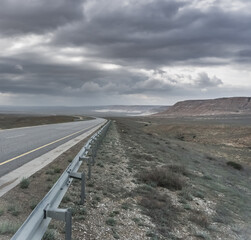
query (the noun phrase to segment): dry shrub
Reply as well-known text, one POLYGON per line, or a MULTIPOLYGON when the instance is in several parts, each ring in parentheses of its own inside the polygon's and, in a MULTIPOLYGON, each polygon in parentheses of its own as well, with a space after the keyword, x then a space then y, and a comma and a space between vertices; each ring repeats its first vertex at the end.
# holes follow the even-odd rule
POLYGON ((164 236, 168 236, 171 228, 175 222, 177 218, 178 210, 172 204, 170 199, 171 198, 166 195, 160 194, 157 190, 153 189, 152 191, 147 193, 143 195, 139 203, 143 208, 143 212, 152 218, 153 222, 155 223, 157 228, 163 235, 164 236))
POLYGON ((143 154, 134 153, 133 156, 137 159, 143 159, 147 161, 152 161, 153 159, 153 157, 151 155, 143 154))
POLYGON ((168 207, 166 206, 170 206, 171 202, 169 200, 168 196, 162 195, 154 191, 154 195, 153 192, 146 194, 145 195, 141 200, 140 204, 144 207, 148 209, 162 209, 168 207))
POLYGON ((228 160, 227 165, 232 167, 238 170, 242 170, 243 168, 241 164, 231 161, 229 161, 228 160))
POLYGON ((196 224, 202 227, 207 228, 209 225, 209 220, 207 216, 202 212, 200 211, 195 211, 197 212, 193 212, 190 216, 189 219, 196 224))
POLYGON ((144 172, 140 174, 139 175, 139 179, 145 183, 152 185, 156 185, 157 186, 166 188, 170 190, 181 190, 184 185, 184 181, 180 175, 170 170, 169 168, 165 167, 159 167, 144 172))
POLYGON ((170 165, 168 166, 169 168, 172 172, 181 174, 185 176, 188 176, 189 174, 189 173, 185 167, 184 165, 170 165))

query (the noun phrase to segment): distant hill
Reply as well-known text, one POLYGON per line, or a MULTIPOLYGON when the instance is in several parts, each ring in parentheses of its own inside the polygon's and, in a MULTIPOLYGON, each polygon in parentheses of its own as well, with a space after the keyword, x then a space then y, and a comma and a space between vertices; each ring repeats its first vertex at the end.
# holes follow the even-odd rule
POLYGON ((188 116, 211 115, 234 114, 251 114, 251 97, 235 97, 231 98, 223 98, 207 100, 193 100, 181 101, 170 107, 165 111, 155 114, 155 116, 188 116))

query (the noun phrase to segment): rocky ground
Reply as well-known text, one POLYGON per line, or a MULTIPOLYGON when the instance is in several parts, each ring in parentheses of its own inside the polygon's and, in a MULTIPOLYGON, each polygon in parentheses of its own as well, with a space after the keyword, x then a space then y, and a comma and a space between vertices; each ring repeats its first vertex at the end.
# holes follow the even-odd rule
MULTIPOLYGON (((250 127, 244 132, 242 128, 230 126, 221 127, 213 125, 204 124, 195 131, 195 127, 175 123, 172 127, 163 125, 163 120, 153 119, 129 119, 115 119, 97 155, 97 164, 93 171, 92 179, 87 186, 89 192, 85 206, 76 206, 74 220, 75 224, 73 234, 75 239, 212 239, 249 239, 250 213, 245 212, 251 207, 249 202, 250 192, 249 182, 250 178, 250 141, 246 141, 250 136, 250 127), (242 141, 245 145, 236 146, 222 143, 219 139, 223 139, 230 135, 228 129, 232 129, 232 137, 227 138, 228 144, 242 141), (231 160, 237 161, 244 168, 239 171, 226 163, 231 160), (205 139, 206 133, 215 134, 215 138, 205 139), (191 137, 192 133, 196 135, 197 139, 191 137), (236 140, 236 134, 240 137, 236 140), (184 130, 187 126, 189 130, 184 130)), ((80 189, 75 185, 69 192, 69 202, 77 203, 80 189)))
MULTIPOLYGON (((190 240, 203 239, 221 239, 246 240, 250 239, 251 213, 250 196, 251 198, 250 179, 251 126, 246 126, 244 132, 243 127, 229 124, 220 125, 208 122, 198 124, 193 122, 150 118, 118 118, 113 120, 112 124, 97 154, 96 164, 92 169, 92 176, 86 187, 87 195, 85 205, 80 205, 80 182, 74 180, 60 207, 71 207, 73 214, 73 239, 110 239, 186 239, 190 240)), ((6 219, 17 222, 10 209, 8 199, 16 199, 15 206, 25 201, 32 194, 36 194, 40 186, 38 180, 42 173, 31 178, 29 189, 22 189, 18 187, 4 196, 0 203, 0 210, 2 209, 1 223, 6 219)), ((44 239, 64 239, 64 227, 61 222, 52 221, 44 239)), ((46 190, 53 183, 57 170, 49 171, 53 166, 43 171, 44 177, 42 182, 46 190)), ((76 148, 59 159, 55 164, 68 163, 78 149, 76 148)), ((18 216, 19 224, 26 217, 22 212, 18 216)), ((9 239, 10 235, 1 234, 0 239, 9 239)), ((87 167, 84 163, 79 171, 86 171, 87 167)), ((26 206, 31 203, 26 202, 26 206)))

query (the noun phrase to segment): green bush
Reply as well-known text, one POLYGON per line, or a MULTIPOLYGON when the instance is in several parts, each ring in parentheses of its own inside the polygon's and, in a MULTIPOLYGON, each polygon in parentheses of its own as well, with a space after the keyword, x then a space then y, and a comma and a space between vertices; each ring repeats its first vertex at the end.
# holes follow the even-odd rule
POLYGON ((229 161, 228 160, 227 165, 232 167, 238 170, 242 170, 243 168, 241 164, 231 161, 229 161))
POLYGON ((69 195, 65 195, 62 201, 64 203, 70 202, 71 201, 71 197, 69 195))
POLYGON ((38 202, 37 200, 32 200, 30 204, 30 209, 32 210, 37 206, 38 202))
POLYGON ((13 234, 18 230, 19 226, 18 224, 15 224, 7 221, 0 224, 0 234, 13 234))
POLYGON ((87 213, 87 212, 86 208, 80 208, 79 210, 79 214, 82 215, 86 215, 87 213))
POLYGON ((52 229, 48 229, 45 233, 43 237, 43 240, 56 240, 57 238, 56 230, 52 229))
POLYGON ((119 211, 114 211, 108 215, 110 216, 108 217, 114 217, 120 213, 119 211))
POLYGON ((25 189, 27 189, 29 186, 30 182, 28 178, 22 178, 21 182, 20 183, 20 188, 25 189))
POLYGON ((62 170, 59 168, 55 168, 54 171, 54 173, 61 173, 62 170))
POLYGON ((21 212, 19 207, 15 205, 10 205, 7 210, 8 212, 9 213, 14 216, 18 216, 20 213, 21 212))
POLYGON ((199 199, 204 199, 205 196, 204 195, 201 191, 196 191, 196 189, 193 193, 193 196, 196 197, 201 198, 199 199))
POLYGON ((127 210, 131 208, 131 204, 130 204, 126 202, 124 202, 123 204, 122 202, 121 208, 125 210, 127 210))
POLYGON ((113 218, 109 218, 106 220, 106 224, 110 226, 115 226, 116 224, 116 220, 113 218))

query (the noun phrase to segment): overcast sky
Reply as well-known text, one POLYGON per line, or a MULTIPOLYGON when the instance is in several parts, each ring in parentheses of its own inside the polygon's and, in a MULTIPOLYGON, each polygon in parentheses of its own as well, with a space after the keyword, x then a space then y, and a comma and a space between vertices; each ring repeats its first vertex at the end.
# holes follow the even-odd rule
POLYGON ((231 96, 251 96, 251 0, 110 0, 0 0, 0 105, 95 105, 118 104, 158 104, 169 105, 181 100, 224 97, 231 96))

